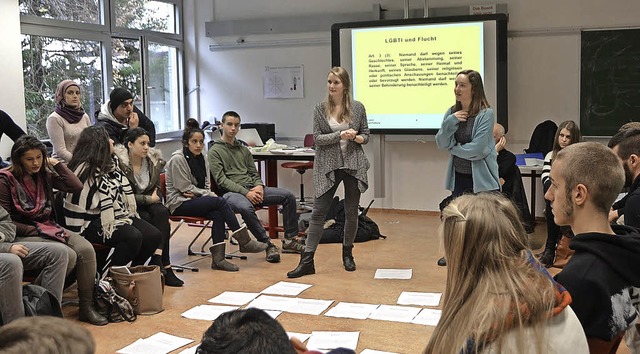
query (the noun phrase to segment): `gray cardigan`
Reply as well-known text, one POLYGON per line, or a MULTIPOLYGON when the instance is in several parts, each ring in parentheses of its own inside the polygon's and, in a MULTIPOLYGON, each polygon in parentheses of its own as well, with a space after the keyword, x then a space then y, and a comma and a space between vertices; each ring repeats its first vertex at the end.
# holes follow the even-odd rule
POLYGON ((370 166, 369 162, 361 146, 369 141, 369 131, 365 107, 358 101, 352 101, 352 120, 348 127, 357 131, 364 140, 363 144, 352 141, 347 142, 346 151, 343 156, 340 146, 340 131, 333 132, 326 116, 323 102, 318 103, 314 110, 313 130, 316 149, 313 178, 315 187, 315 197, 319 198, 335 185, 335 171, 341 169, 357 179, 360 192, 364 193, 368 188, 367 172, 370 166))
POLYGON ((165 205, 172 213, 184 202, 190 199, 183 196, 182 193, 187 192, 191 192, 197 196, 215 196, 215 193, 210 190, 210 169, 208 159, 204 158, 206 167, 205 188, 203 189, 196 187, 197 182, 191 171, 187 161, 181 148, 173 153, 171 158, 166 165, 166 197, 165 205))

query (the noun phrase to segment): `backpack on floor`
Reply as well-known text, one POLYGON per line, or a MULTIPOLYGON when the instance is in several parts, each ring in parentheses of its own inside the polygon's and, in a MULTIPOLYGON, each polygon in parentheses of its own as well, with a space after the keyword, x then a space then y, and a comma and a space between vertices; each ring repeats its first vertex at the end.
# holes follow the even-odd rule
POLYGON ((22 291, 22 298, 26 317, 27 316, 50 316, 63 317, 62 314, 60 304, 53 294, 43 287, 33 284, 24 284, 22 291))
MULTIPOLYGON (((319 243, 342 243, 344 238, 345 213, 344 208, 344 200, 340 200, 339 197, 334 197, 326 216, 324 230, 319 243)), ((359 207, 360 212, 358 218, 358 228, 354 242, 364 242, 381 238, 386 239, 386 236, 381 234, 378 226, 367 214, 373 202, 373 199, 366 208, 359 207)))

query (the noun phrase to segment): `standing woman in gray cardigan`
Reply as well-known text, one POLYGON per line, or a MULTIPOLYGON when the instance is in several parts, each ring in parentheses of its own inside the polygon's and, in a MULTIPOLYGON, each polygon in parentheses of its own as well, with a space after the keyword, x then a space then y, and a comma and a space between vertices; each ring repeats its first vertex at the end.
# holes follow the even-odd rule
POLYGON ((300 263, 294 270, 287 273, 288 278, 295 278, 315 273, 314 255, 323 232, 324 220, 340 182, 344 182, 345 204, 345 221, 342 257, 344 268, 348 271, 355 271, 356 267, 352 253, 353 245, 358 226, 358 207, 361 194, 368 189, 367 172, 370 165, 361 145, 366 144, 369 138, 369 131, 365 109, 362 103, 352 100, 350 90, 351 83, 348 72, 343 67, 333 67, 329 72, 327 82, 328 94, 326 100, 315 106, 313 127, 316 149, 314 168, 315 200, 304 252, 302 253, 300 263))

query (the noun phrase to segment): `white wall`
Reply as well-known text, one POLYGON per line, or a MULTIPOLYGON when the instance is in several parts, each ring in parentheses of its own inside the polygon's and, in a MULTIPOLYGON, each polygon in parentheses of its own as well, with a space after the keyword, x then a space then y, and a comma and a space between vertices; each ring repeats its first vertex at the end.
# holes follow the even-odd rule
MULTIPOLYGON (((22 64, 22 57, 20 43, 20 23, 19 15, 18 0, 5 0, 0 2, 0 38, 0 48, 2 48, 2 55, 0 55, 0 68, 2 68, 2 80, 5 84, 0 95, 0 109, 9 114, 14 120, 19 125, 26 131, 26 121, 24 101, 24 88, 22 64)), ((5 157, 9 156, 11 147, 13 143, 5 134, 0 142, 0 156, 5 157)))
MULTIPOLYGON (((188 87, 200 86, 197 111, 202 120, 218 117, 227 109, 237 110, 245 121, 275 121, 278 137, 302 136, 311 129, 311 112, 314 104, 324 97, 326 73, 330 65, 330 49, 328 45, 304 47, 230 50, 221 52, 210 52, 208 46, 215 40, 204 36, 204 23, 209 21, 304 15, 370 11, 372 3, 381 3, 383 8, 401 11, 404 1, 349 0, 302 1, 288 0, 253 1, 213 0, 185 2, 186 12, 194 16, 186 18, 186 27, 191 26, 198 34, 187 47, 191 50, 187 68, 191 75, 188 87), (293 65, 304 64, 305 86, 305 98, 289 100, 266 100, 262 98, 262 71, 265 65, 293 65)), ((506 1, 510 18, 509 25, 509 118, 508 149, 517 153, 526 147, 535 125, 548 118, 558 122, 569 119, 579 121, 579 98, 580 28, 639 26, 640 2, 632 0, 615 0, 604 2, 599 0, 533 1, 514 0, 506 1)), ((443 190, 447 154, 437 150, 433 142, 386 142, 384 198, 376 201, 375 207, 402 209, 437 210, 438 202, 449 193, 443 190)), ((466 6, 471 4, 494 3, 494 1, 467 1, 430 0, 430 7, 466 6)), ((292 171, 280 171, 281 184, 297 192, 298 176, 292 171)), ((368 202, 373 196, 372 188, 363 197, 363 203, 368 202)), ((422 6, 422 1, 410 1, 412 8, 422 6)), ((312 184, 310 176, 305 176, 308 190, 312 184)), ((329 36, 328 32, 314 35, 320 37, 329 36)), ((372 160, 372 147, 366 147, 372 160)), ((370 183, 377 183, 370 172, 370 183)), ((375 166, 380 161, 371 161, 375 166)), ((539 195, 539 206, 543 204, 539 195)), ((542 215, 540 206, 537 214, 542 215)))

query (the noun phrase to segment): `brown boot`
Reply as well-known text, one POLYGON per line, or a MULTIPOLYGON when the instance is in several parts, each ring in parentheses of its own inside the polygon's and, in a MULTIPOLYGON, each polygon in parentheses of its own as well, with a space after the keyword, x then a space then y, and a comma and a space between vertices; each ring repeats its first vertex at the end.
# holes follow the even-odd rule
POLYGON ((214 245, 210 247, 210 251, 212 255, 212 260, 211 269, 214 269, 228 271, 238 271, 239 267, 225 260, 225 250, 226 246, 224 242, 219 243, 214 245))
POLYGON ((553 267, 560 268, 564 268, 568 261, 575 252, 575 251, 569 248, 569 244, 571 239, 565 235, 563 235, 560 240, 557 247, 556 252, 555 262, 553 263, 553 267))

